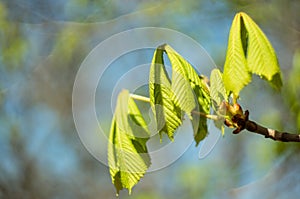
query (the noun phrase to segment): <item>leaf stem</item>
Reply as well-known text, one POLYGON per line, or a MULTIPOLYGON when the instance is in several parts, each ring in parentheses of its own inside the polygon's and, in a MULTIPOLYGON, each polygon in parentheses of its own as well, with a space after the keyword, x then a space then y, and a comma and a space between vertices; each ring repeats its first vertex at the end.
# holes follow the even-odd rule
MULTIPOLYGON (((205 117, 209 119, 215 120, 215 121, 219 120, 224 119, 224 118, 217 115, 212 115, 201 112, 196 111, 192 111, 192 113, 205 117)), ((145 102, 150 103, 150 98, 143 96, 135 94, 130 94, 130 97, 133 99, 145 102)))
POLYGON ((130 94, 130 97, 136 100, 142 101, 145 102, 150 103, 150 98, 143 96, 135 94, 130 94))
POLYGON ((203 116, 209 119, 217 121, 218 120, 220 120, 224 118, 217 115, 212 115, 201 112, 196 111, 192 111, 192 113, 202 116, 203 116))

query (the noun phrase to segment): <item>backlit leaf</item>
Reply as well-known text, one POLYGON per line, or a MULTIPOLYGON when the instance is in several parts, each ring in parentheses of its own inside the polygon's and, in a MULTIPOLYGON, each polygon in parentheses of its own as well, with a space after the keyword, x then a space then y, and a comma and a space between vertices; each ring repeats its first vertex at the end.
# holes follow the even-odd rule
POLYGON ((224 74, 223 78, 225 87, 228 95, 231 91, 236 96, 238 96, 240 91, 249 83, 251 82, 251 74, 256 74, 268 81, 272 86, 278 89, 282 86, 281 73, 275 52, 271 44, 265 35, 255 22, 245 13, 241 12, 236 14, 231 27, 228 41, 228 45, 225 64, 224 67, 224 74))
POLYGON ((271 85, 278 89, 282 86, 281 74, 276 54, 271 44, 265 35, 255 22, 245 13, 240 13, 243 19, 244 24, 246 29, 248 33, 248 41, 247 60, 248 68, 251 73, 256 74, 262 77, 271 83, 271 85))
MULTIPOLYGON (((226 102, 226 93, 225 88, 223 83, 222 74, 219 69, 213 69, 210 76, 210 94, 212 102, 212 104, 215 113, 220 114, 220 106, 221 102, 225 100, 226 102)), ((214 121, 216 127, 220 129, 222 133, 223 136, 224 134, 224 121, 225 120, 222 119, 214 121)), ((227 111, 225 110, 221 110, 221 112, 227 111)))
MULTIPOLYGON (((191 117, 191 113, 194 108, 196 107, 196 103, 192 87, 191 87, 188 75, 187 67, 189 67, 189 63, 185 60, 174 50, 169 46, 168 45, 164 45, 164 49, 166 53, 167 54, 172 66, 172 89, 174 93, 173 97, 176 105, 182 109, 185 113, 191 117)), ((196 74, 198 79, 199 79, 197 74, 196 74)))
POLYGON ((161 48, 157 48, 154 54, 150 70, 149 83, 150 103, 156 119, 157 128, 160 133, 165 132, 172 141, 174 132, 181 123, 181 110, 177 107, 175 105, 172 99, 173 93, 171 89, 171 84, 169 79, 164 65, 163 56, 163 51, 161 48))
POLYGON ((192 118, 192 123, 194 131, 194 137, 197 146, 201 140, 202 140, 206 137, 207 133, 207 127, 206 118, 202 116, 197 112, 208 114, 210 109, 210 100, 209 89, 206 83, 204 78, 199 76, 191 64, 180 55, 172 48, 168 45, 163 45, 164 49, 167 54, 172 66, 172 89, 174 93, 174 97, 175 104, 179 107, 192 118))
POLYGON ((132 188, 143 176, 150 165, 150 158, 147 151, 146 142, 148 140, 149 134, 145 122, 134 101, 129 97, 129 93, 127 90, 123 90, 118 97, 115 113, 112 122, 109 139, 108 148, 108 162, 112 181, 116 188, 118 194, 121 189, 127 188, 130 194, 132 188))
POLYGON ((210 76, 210 94, 212 102, 213 107, 216 112, 218 108, 222 101, 226 100, 226 92, 223 81, 222 74, 219 69, 213 69, 210 76))
POLYGON ((241 14, 237 14, 233 20, 229 35, 228 44, 224 69, 223 81, 227 92, 233 92, 235 96, 238 96, 240 91, 251 81, 251 76, 248 68, 246 59, 245 55, 246 51, 243 49, 247 49, 247 34, 246 34, 242 19, 241 14))

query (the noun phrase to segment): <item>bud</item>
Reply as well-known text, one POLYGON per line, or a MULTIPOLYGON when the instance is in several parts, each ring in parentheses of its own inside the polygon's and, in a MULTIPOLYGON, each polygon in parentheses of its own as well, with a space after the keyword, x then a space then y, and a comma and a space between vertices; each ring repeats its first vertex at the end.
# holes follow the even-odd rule
POLYGON ((240 105, 236 103, 233 105, 234 113, 234 115, 239 114, 239 115, 243 115, 243 111, 240 105))

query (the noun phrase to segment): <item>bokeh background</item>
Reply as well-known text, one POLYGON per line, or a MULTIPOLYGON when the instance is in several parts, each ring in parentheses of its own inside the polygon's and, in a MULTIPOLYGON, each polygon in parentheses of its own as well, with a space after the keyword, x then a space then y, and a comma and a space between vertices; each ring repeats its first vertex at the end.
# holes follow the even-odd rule
MULTIPOLYGON (((110 179, 108 168, 93 157, 82 144, 76 131, 72 115, 72 92, 74 80, 81 63, 91 50, 102 41, 112 35, 132 28, 148 26, 170 28, 186 34, 201 44, 207 51, 221 70, 225 59, 228 32, 234 15, 241 10, 248 13, 262 28, 274 46, 283 72, 284 85, 280 93, 271 89, 268 84, 257 77, 241 93, 241 103, 244 108, 250 110, 250 118, 268 127, 299 134, 300 126, 300 2, 296 0, 232 1, 203 0, 149 1, 125 0, 68 0, 64 1, 54 0, 0 0, 0 198, 115 198, 115 191, 110 179)), ((128 196, 127 191, 121 191, 120 198, 158 199, 177 198, 297 198, 300 194, 300 144, 275 142, 257 135, 244 132, 239 135, 232 135, 231 130, 227 129, 224 137, 220 139, 211 153, 204 159, 198 160, 198 149, 193 145, 174 163, 168 167, 155 172, 148 173, 134 189, 132 195, 128 196)), ((142 56, 132 53, 121 61, 117 62, 107 71, 102 83, 97 91, 96 99, 109 98, 111 91, 109 85, 114 84, 126 71, 142 62, 150 62, 153 51, 147 50, 142 56)), ((111 112, 100 116, 106 129, 109 129, 111 112)), ((203 68, 204 74, 209 75, 207 68, 203 68)))

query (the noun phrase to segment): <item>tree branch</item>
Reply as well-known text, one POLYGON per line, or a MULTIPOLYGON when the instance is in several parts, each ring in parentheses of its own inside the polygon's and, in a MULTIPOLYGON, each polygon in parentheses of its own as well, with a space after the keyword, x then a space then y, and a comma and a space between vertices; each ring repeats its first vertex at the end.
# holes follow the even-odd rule
MULTIPOLYGON (((262 126, 258 124, 253 121, 249 120, 249 112, 247 109, 244 114, 240 115, 241 114, 237 114, 233 116, 232 120, 237 128, 233 131, 234 135, 239 133, 243 130, 245 129, 251 132, 266 136, 265 137, 265 138, 269 138, 275 140, 275 141, 288 142, 300 142, 300 136, 299 134, 295 134, 284 132, 280 132, 276 130, 270 129, 262 126)), ((192 112, 194 113, 212 120, 220 120, 221 117, 216 115, 210 115, 203 113, 195 111, 192 112)), ((133 99, 142 101, 150 103, 150 98, 134 94, 130 94, 130 95, 133 99)), ((230 127, 230 125, 225 123, 225 125, 230 127)))
POLYGON ((280 132, 276 130, 270 129, 262 126, 252 121, 248 120, 245 125, 245 129, 251 132, 263 135, 266 137, 264 138, 269 138, 275 140, 275 141, 290 142, 300 142, 300 135, 298 134, 293 134, 285 132, 280 132))
POLYGON ((237 134, 244 129, 249 130, 247 131, 255 133, 266 136, 265 137, 265 138, 269 138, 275 140, 275 141, 288 142, 300 142, 300 136, 299 134, 295 134, 284 132, 280 132, 276 130, 270 129, 262 126, 258 124, 253 121, 249 120, 249 112, 247 109, 244 114, 245 115, 241 115, 237 114, 238 115, 233 116, 232 120, 237 126, 237 128, 232 133, 237 134))

